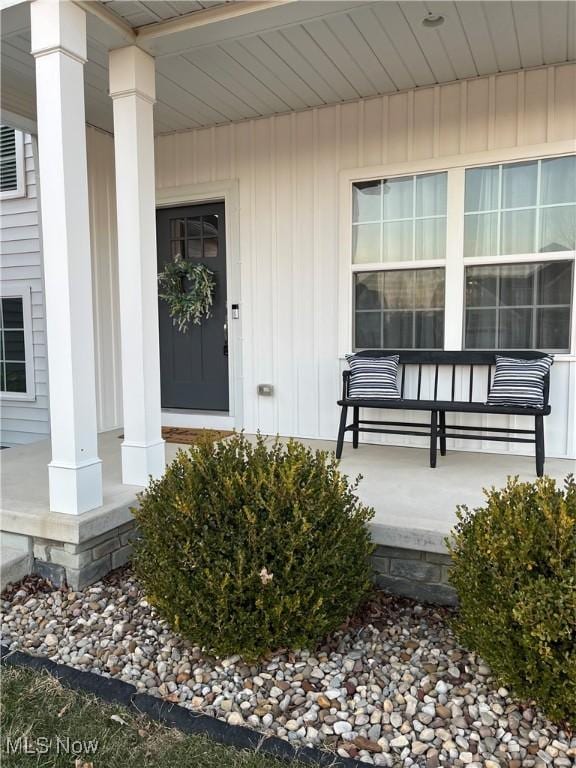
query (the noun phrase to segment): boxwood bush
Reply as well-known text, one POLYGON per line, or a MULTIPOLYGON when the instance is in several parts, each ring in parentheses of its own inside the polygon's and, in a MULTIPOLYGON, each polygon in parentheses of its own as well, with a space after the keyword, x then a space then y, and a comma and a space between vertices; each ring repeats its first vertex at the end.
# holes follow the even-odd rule
POLYGON ((513 477, 504 489, 487 491, 487 506, 472 511, 463 506, 458 512, 459 523, 449 544, 454 564, 449 579, 458 592, 460 608, 456 629, 462 642, 480 654, 489 664, 497 677, 523 699, 535 700, 552 719, 576 721, 576 484, 570 475, 561 489, 549 476, 528 484, 513 477))
POLYGON ((240 434, 218 442, 205 441, 179 453, 162 478, 151 482, 134 513, 142 536, 133 557, 136 571, 150 601, 172 626, 190 641, 219 656, 238 653, 250 660, 277 648, 310 646, 343 622, 369 591, 371 543, 366 524, 374 512, 361 504, 355 495, 356 485, 340 474, 334 454, 312 451, 296 441, 268 443, 260 436, 253 442, 240 434))

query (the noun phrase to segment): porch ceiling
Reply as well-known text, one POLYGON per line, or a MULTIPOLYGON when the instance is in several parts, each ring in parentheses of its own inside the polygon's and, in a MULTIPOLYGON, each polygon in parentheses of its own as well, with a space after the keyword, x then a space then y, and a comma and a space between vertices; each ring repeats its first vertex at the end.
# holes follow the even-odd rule
MULTIPOLYGON (((112 105, 108 95, 108 49, 128 44, 127 35, 135 35, 135 43, 157 57, 157 104, 155 110, 155 131, 163 133, 248 119, 477 76, 576 59, 576 6, 570 2, 478 2, 471 0, 456 2, 369 2, 338 0, 263 3, 253 3, 254 9, 230 19, 231 9, 244 4, 231 2, 130 2, 126 0, 105 0, 98 4, 119 20, 117 30, 93 14, 88 13, 88 63, 85 70, 87 122, 111 132, 112 128, 112 105), (446 19, 440 27, 426 28, 421 24, 427 13, 440 14, 446 19), (175 18, 193 21, 187 29, 166 29, 175 18)), ((5 110, 33 119, 35 114, 34 62, 30 54, 29 13, 26 3, 2 11, 2 105, 5 110)))

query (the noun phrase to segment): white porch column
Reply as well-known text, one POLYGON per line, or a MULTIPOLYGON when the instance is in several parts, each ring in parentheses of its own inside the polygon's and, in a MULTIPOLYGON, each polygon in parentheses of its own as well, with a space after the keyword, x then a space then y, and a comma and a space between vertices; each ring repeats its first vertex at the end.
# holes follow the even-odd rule
POLYGON ((122 455, 123 483, 146 486, 149 476, 159 477, 165 469, 164 442, 161 435, 161 416, 155 204, 155 184, 153 118, 153 104, 155 100, 155 60, 135 45, 110 52, 110 94, 113 100, 115 149, 121 336, 124 428, 122 455))
POLYGON ((32 52, 36 60, 37 114, 45 287, 52 455, 49 467, 50 510, 76 515, 102 505, 101 463, 97 453, 97 427, 92 302, 90 237, 86 147, 83 66, 86 59, 86 13, 71 2, 58 3, 51 0, 34 0, 31 4, 31 28, 32 52))

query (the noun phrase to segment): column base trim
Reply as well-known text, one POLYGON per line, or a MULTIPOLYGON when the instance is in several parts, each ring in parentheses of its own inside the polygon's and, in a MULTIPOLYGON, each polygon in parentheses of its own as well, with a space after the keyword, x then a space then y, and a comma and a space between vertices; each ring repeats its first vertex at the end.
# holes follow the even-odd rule
POLYGON ((160 478, 166 469, 165 450, 165 444, 164 439, 154 443, 137 443, 124 440, 121 447, 122 461, 122 482, 128 485, 147 486, 151 477, 155 479, 160 478))
POLYGON ((50 511, 76 515, 98 508, 103 505, 102 484, 102 463, 100 459, 93 459, 79 464, 68 464, 55 461, 48 463, 50 511))

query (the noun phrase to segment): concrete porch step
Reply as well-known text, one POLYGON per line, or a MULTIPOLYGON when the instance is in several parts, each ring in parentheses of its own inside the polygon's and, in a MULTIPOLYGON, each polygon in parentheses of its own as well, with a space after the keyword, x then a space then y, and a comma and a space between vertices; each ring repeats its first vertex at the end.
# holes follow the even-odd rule
POLYGON ((17 582, 32 572, 33 558, 29 552, 7 546, 0 546, 0 589, 3 590, 7 584, 17 582))

